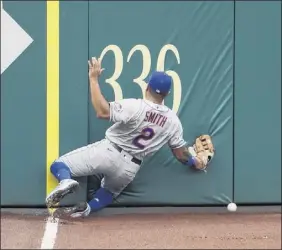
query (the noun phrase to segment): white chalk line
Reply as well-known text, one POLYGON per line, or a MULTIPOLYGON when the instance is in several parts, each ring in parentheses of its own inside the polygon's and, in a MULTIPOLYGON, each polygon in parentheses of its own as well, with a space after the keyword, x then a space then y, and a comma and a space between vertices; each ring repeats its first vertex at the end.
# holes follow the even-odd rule
POLYGON ((41 248, 39 249, 53 249, 56 241, 58 229, 59 223, 59 219, 49 216, 46 223, 45 228, 44 234, 41 243, 41 248))

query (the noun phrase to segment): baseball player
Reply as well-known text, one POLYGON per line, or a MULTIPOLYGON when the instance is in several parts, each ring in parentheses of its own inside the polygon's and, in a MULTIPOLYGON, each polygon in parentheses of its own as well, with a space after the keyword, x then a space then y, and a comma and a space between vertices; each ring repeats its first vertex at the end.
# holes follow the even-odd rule
POLYGON ((149 80, 144 99, 125 99, 118 101, 108 102, 101 93, 98 80, 104 69, 101 68, 101 60, 94 57, 88 62, 89 66, 89 78, 92 103, 98 118, 110 120, 113 124, 106 132, 104 139, 80 148, 63 155, 53 162, 50 168, 51 172, 59 182, 58 186, 46 197, 46 205, 50 208, 55 207, 66 195, 75 191, 78 187, 79 183, 71 178, 99 174, 103 174, 103 178, 101 182, 101 186, 94 195, 93 199, 88 202, 83 202, 69 208, 63 208, 55 210, 56 216, 67 215, 73 218, 78 217, 86 217, 91 213, 99 210, 111 204, 116 197, 123 191, 128 184, 132 182, 139 170, 145 157, 151 156, 167 143, 170 147, 174 156, 184 165, 193 167, 199 170, 204 170, 208 165, 214 156, 214 148, 210 135, 203 135, 196 138, 194 145, 186 146, 186 142, 183 138, 183 131, 182 124, 174 111, 162 104, 164 99, 170 92, 172 85, 172 78, 164 72, 153 72, 149 80))

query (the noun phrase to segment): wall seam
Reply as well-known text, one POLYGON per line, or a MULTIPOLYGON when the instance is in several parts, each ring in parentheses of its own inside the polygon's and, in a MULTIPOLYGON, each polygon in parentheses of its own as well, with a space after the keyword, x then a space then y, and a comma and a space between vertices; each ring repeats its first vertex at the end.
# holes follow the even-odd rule
POLYGON ((233 15, 233 87, 232 85, 233 91, 233 96, 232 101, 233 99, 232 111, 233 115, 232 124, 232 140, 233 144, 232 153, 232 169, 233 167, 232 176, 232 201, 236 202, 235 201, 235 78, 236 80, 235 73, 235 61, 236 53, 235 55, 236 49, 236 40, 235 38, 236 34, 235 29, 236 31, 236 0, 234 0, 233 15))
MULTIPOLYGON (((88 53, 88 60, 90 57, 90 43, 89 45, 90 37, 90 30, 89 26, 90 22, 90 2, 89 0, 87 1, 88 5, 87 11, 88 19, 88 31, 87 35, 88 43, 88 50, 87 55, 88 53)), ((89 110, 89 101, 90 103, 89 94, 90 92, 89 85, 88 83, 88 96, 87 100, 88 100, 87 104, 88 104, 87 108, 88 116, 88 120, 87 137, 88 137, 87 139, 89 143, 90 131, 90 127, 89 110)))
MULTIPOLYGON (((90 120, 89 111, 90 101, 89 94, 90 90, 89 85, 88 83, 87 99, 87 142, 89 145, 90 141, 90 120)), ((90 57, 90 42, 89 44, 90 38, 90 30, 89 26, 90 20, 90 4, 89 0, 87 2, 87 15, 88 21, 87 28, 88 26, 87 39, 87 44, 88 44, 87 49, 88 61, 90 57)), ((87 190, 86 196, 86 200, 88 196, 88 177, 86 177, 86 192, 87 190)))

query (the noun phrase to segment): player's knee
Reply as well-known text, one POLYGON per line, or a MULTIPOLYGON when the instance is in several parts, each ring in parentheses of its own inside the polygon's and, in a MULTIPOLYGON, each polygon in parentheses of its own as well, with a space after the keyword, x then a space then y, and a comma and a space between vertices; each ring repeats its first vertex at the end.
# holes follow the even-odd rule
POLYGON ((54 161, 50 167, 50 170, 53 175, 60 181, 64 179, 70 179, 71 177, 71 172, 69 167, 63 162, 58 161, 54 161))
POLYGON ((53 174, 53 172, 57 172, 63 169, 65 170, 69 170, 70 172, 70 168, 63 162, 58 161, 54 161, 51 165, 50 168, 50 170, 53 174))

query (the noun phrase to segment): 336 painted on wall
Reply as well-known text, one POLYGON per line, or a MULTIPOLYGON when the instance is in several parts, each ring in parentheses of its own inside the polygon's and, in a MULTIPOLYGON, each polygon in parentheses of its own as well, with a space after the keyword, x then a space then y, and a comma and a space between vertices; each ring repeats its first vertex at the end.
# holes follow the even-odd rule
MULTIPOLYGON (((119 100, 123 99, 123 93, 118 80, 122 73, 125 66, 124 61, 123 53, 120 47, 116 45, 112 44, 107 46, 103 49, 101 53, 100 58, 104 58, 109 51, 113 52, 115 62, 114 71, 110 77, 105 80, 113 89, 115 98, 115 100, 119 100)), ((142 91, 143 97, 144 97, 145 90, 147 85, 145 81, 149 74, 151 69, 151 53, 149 49, 146 45, 141 44, 137 44, 129 50, 126 61, 128 63, 130 63, 131 56, 138 51, 141 52, 142 58, 142 68, 141 74, 137 77, 133 79, 133 82, 139 85, 142 91)), ((172 109, 176 112, 178 112, 181 100, 182 90, 181 83, 181 79, 177 72, 171 70, 167 70, 166 73, 170 75, 173 79, 173 105, 172 109)), ((157 60, 156 70, 160 71, 164 71, 165 67, 165 58, 168 51, 171 51, 175 56, 177 63, 180 64, 180 56, 178 50, 174 45, 170 44, 166 44, 160 49, 157 60)))

